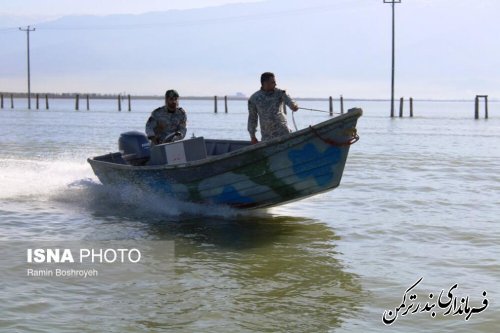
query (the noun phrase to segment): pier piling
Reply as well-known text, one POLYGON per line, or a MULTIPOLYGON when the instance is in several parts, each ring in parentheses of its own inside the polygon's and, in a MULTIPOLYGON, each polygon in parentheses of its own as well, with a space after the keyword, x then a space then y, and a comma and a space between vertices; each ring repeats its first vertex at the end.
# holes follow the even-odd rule
POLYGON ((11 109, 15 108, 14 107, 14 102, 13 95, 11 92, 10 97, 11 105, 11 109))
POLYGON ((413 117, 413 99, 411 96, 409 100, 410 113, 410 117, 413 117))
POLYGON ((400 99, 399 117, 401 117, 399 118, 403 117, 403 109, 404 99, 402 96, 400 99))
POLYGON ((214 99, 214 113, 218 113, 217 108, 218 104, 217 106, 218 103, 217 102, 217 97, 215 94, 214 99))
POLYGON ((479 98, 477 95, 475 98, 475 108, 474 117, 475 119, 479 119, 479 98))
POLYGON ((89 96, 87 93, 86 98, 86 110, 89 111, 89 107, 90 105, 89 100, 89 96))
POLYGON ((79 109, 79 94, 76 94, 75 99, 75 110, 78 111, 79 109))
POLYGON ((4 93, 0 94, 0 108, 3 109, 4 107, 4 96, 3 94, 4 93))
POLYGON ((46 110, 49 110, 49 103, 48 94, 45 95, 45 100, 46 110))
POLYGON ((329 115, 332 116, 333 116, 333 100, 332 96, 329 96, 329 115))
POLYGON ((36 109, 39 110, 39 95, 40 94, 36 93, 36 109))
POLYGON ((128 95, 128 110, 130 113, 131 109, 131 97, 129 93, 128 95))
POLYGON ((485 119, 488 119, 488 96, 486 95, 484 96, 485 100, 485 119))
POLYGON ((118 111, 121 112, 121 95, 119 94, 117 99, 118 101, 118 111))
POLYGON ((344 102, 343 97, 344 96, 340 95, 340 104, 341 114, 345 113, 344 112, 344 102))
POLYGON ((474 115, 475 119, 479 119, 479 99, 481 98, 484 100, 485 104, 485 119, 488 119, 488 95, 476 95, 475 100, 475 111, 474 115))
POLYGON ((225 106, 225 113, 228 113, 228 107, 227 94, 224 98, 225 106))

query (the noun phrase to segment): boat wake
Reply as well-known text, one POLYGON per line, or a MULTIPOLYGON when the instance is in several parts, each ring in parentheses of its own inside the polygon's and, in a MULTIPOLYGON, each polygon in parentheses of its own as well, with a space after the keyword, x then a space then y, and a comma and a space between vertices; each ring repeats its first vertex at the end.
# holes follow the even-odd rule
POLYGON ((244 215, 250 213, 223 206, 212 206, 179 201, 167 196, 156 193, 147 192, 130 185, 116 186, 102 185, 95 177, 90 167, 86 162, 71 160, 61 160, 53 161, 30 159, 0 159, 0 181, 2 185, 0 189, 0 201, 30 205, 35 202, 44 202, 69 205, 71 210, 88 210, 92 212, 104 212, 121 216, 147 216, 152 217, 171 216, 207 216, 229 218, 244 215))
POLYGON ((80 162, 69 160, 62 160, 52 161, 33 159, 0 159, 0 182, 2 185, 0 189, 0 200, 13 200, 17 201, 30 200, 37 200, 41 201, 49 199, 51 195, 75 180, 87 176, 92 176, 92 172, 89 166, 80 162))

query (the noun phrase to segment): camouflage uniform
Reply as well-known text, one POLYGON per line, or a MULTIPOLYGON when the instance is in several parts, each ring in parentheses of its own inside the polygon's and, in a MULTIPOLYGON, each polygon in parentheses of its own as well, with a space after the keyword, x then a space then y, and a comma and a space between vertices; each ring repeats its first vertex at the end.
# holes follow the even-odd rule
POLYGON ((283 90, 277 89, 273 91, 267 92, 261 89, 253 94, 248 101, 248 108, 249 112, 248 123, 248 131, 252 137, 255 136, 258 120, 260 117, 260 129, 263 141, 272 139, 273 138, 290 133, 287 123, 283 108, 283 102, 291 108, 296 105, 295 101, 283 90))
POLYGON ((164 106, 154 110, 151 115, 146 124, 146 131, 147 137, 151 139, 154 138, 158 139, 158 142, 162 143, 165 138, 171 134, 179 131, 181 135, 175 136, 173 141, 181 140, 185 137, 187 129, 186 127, 187 119, 186 113, 184 109, 179 107, 173 112, 169 111, 166 106, 164 106))

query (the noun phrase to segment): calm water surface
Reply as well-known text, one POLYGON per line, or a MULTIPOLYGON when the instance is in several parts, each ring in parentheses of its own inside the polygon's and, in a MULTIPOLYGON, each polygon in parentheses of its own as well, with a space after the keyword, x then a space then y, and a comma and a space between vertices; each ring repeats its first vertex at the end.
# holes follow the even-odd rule
MULTIPOLYGON (((500 325, 500 217, 500 104, 490 103, 490 119, 473 120, 473 103, 415 102, 415 118, 391 119, 387 116, 388 103, 364 102, 347 102, 347 107, 360 106, 366 111, 357 125, 361 140, 352 146, 340 188, 328 193, 265 211, 249 212, 177 202, 150 194, 101 186, 85 158, 117 150, 117 139, 120 133, 129 130, 142 130, 149 113, 159 103, 155 101, 136 101, 133 112, 117 112, 113 101, 92 102, 92 111, 72 111, 74 101, 56 101, 48 112, 22 109, 22 101, 15 101, 20 109, 0 109, 0 243, 4 254, 22 241, 37 247, 47 241, 85 242, 122 240, 170 242, 173 252, 164 256, 171 271, 160 276, 154 265, 143 264, 140 276, 116 276, 116 281, 93 278, 44 279, 13 274, 26 257, 2 255, 0 287, 0 332, 386 332, 498 332, 500 325), (436 295, 431 301, 428 293, 448 292, 455 283, 454 295, 460 299, 468 296, 470 307, 480 308, 485 298, 489 307, 465 320, 465 315, 442 315, 446 310, 438 309, 434 318, 430 311, 399 316, 391 326, 385 326, 381 318, 385 310, 393 310, 401 304, 404 292, 423 276, 422 281, 411 291, 419 298, 413 303, 436 303, 436 295)), ((213 114, 213 104, 208 101, 180 101, 188 112, 188 134, 210 138, 247 139, 245 102, 229 102, 229 114, 213 114)), ((300 128, 325 120, 328 115, 301 110, 295 116, 300 128)), ((324 102, 301 102, 304 107, 326 109, 324 102)))

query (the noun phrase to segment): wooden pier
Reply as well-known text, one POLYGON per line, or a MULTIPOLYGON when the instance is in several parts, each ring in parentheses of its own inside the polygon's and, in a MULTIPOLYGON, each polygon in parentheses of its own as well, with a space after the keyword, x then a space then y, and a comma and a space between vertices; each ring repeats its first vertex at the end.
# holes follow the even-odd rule
MULTIPOLYGON (((43 98, 45 98, 45 110, 49 110, 49 100, 73 99, 74 103, 74 111, 81 111, 83 108, 80 104, 82 98, 85 98, 85 110, 91 111, 91 100, 106 100, 115 99, 116 111, 122 111, 122 101, 127 103, 127 109, 130 113, 133 107, 132 105, 134 100, 158 100, 162 106, 164 102, 164 96, 159 95, 149 96, 142 96, 123 93, 117 94, 64 93, 58 94, 37 92, 30 95, 35 98, 36 106, 36 110, 41 110, 43 107, 43 98)), ((325 105, 322 111, 330 116, 344 113, 344 105, 346 100, 343 95, 339 95, 337 99, 331 96, 324 98, 295 98, 300 107, 310 102, 318 103, 324 101, 325 105), (334 104, 339 103, 339 111, 335 112, 334 104)), ((188 96, 180 98, 183 100, 195 100, 206 101, 213 100, 214 113, 218 114, 218 100, 224 98, 224 114, 230 113, 229 101, 246 101, 249 99, 244 96, 230 96, 226 95, 222 96, 215 95, 213 96, 188 96)), ((0 92, 0 109, 6 109, 8 106, 8 100, 10 97, 10 109, 15 109, 15 100, 27 99, 27 93, 0 92)), ((488 95, 476 95, 474 101, 474 119, 480 119, 480 109, 484 103, 484 119, 489 119, 489 104, 490 100, 488 95)), ((415 102, 413 96, 407 99, 408 103, 409 117, 414 118, 415 102)), ((405 118, 405 105, 406 101, 404 97, 400 97, 399 113, 398 118, 405 118)), ((363 102, 378 102, 385 103, 387 99, 355 99, 349 98, 348 102, 356 101, 363 102)), ((466 102, 466 100, 435 100, 436 102, 440 101, 459 102, 466 102)), ((286 105, 282 106, 285 113, 289 110, 286 105)), ((395 115, 391 112, 390 116, 392 119, 395 115)), ((367 115, 371 111, 366 109, 367 115)), ((27 107, 23 104, 22 108, 27 107)), ((364 106, 358 103, 359 106, 364 106)))

